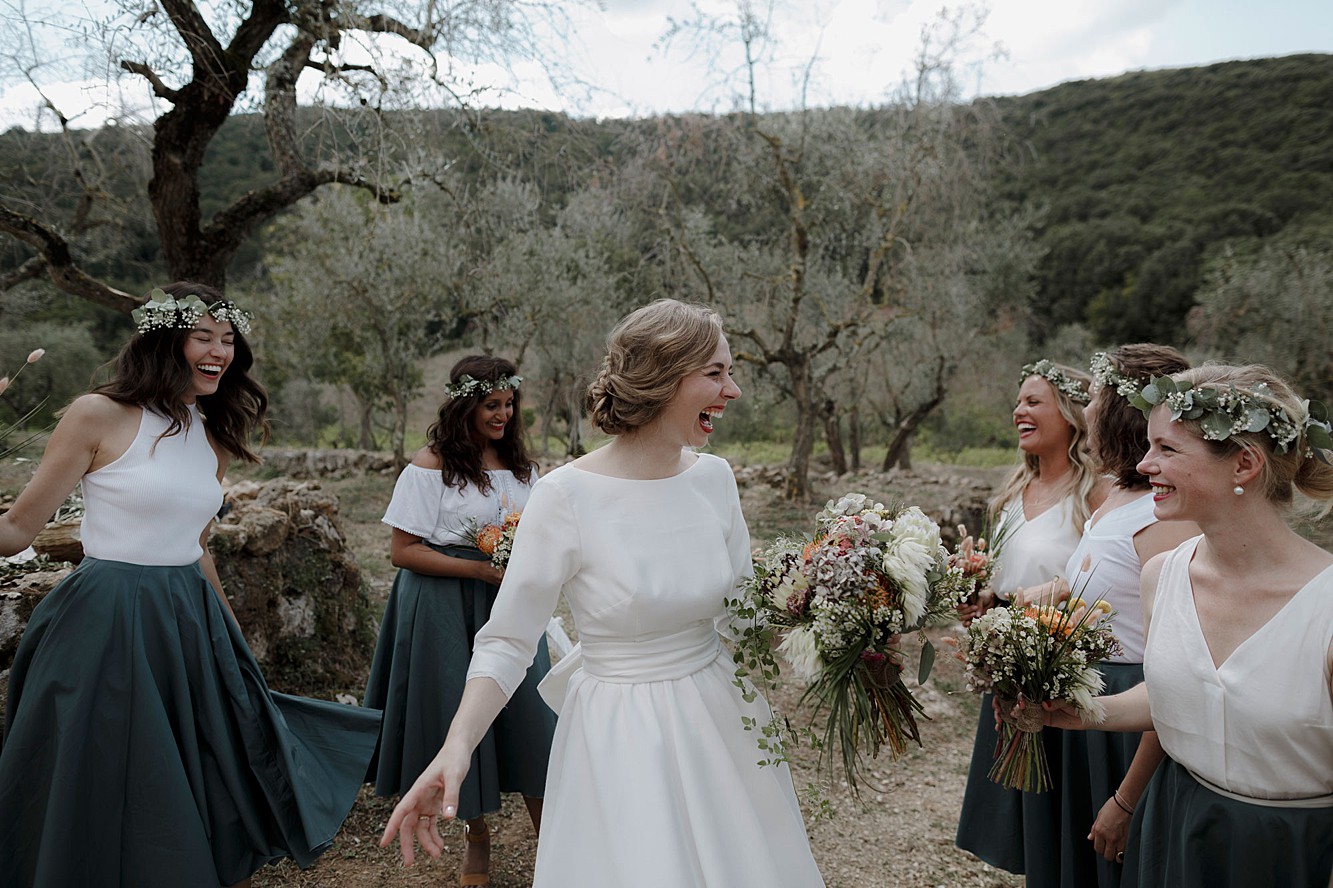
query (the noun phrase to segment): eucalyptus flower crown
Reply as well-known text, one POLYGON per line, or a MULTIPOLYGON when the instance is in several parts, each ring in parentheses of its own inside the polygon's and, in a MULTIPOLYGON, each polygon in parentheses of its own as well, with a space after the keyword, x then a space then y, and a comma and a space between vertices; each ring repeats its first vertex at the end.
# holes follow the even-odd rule
POLYGON ((1103 387, 1112 388, 1121 396, 1128 399, 1140 392, 1144 384, 1143 379, 1135 379, 1125 375, 1116 370, 1106 352, 1097 352, 1092 356, 1090 364, 1090 371, 1092 375, 1103 387))
POLYGON ((137 332, 144 333, 157 329, 190 329, 207 313, 217 321, 231 323, 234 329, 244 335, 250 334, 253 313, 240 308, 231 301, 221 300, 208 305, 194 293, 179 297, 172 297, 158 287, 149 292, 147 302, 131 312, 137 332))
POLYGON ((499 390, 517 390, 523 378, 517 375, 503 376, 495 380, 477 379, 464 373, 457 382, 448 383, 444 384, 444 392, 452 398, 457 399, 479 394, 487 394, 499 390))
POLYGON ((1129 397, 1129 401, 1147 416, 1159 405, 1171 410, 1171 421, 1190 420, 1199 422, 1204 439, 1221 441, 1244 432, 1266 432, 1273 440, 1276 453, 1286 453, 1294 444, 1303 447, 1303 455, 1330 463, 1328 452, 1333 450, 1333 426, 1330 422, 1328 409, 1319 401, 1304 401, 1305 416, 1293 417, 1276 400, 1272 390, 1262 383, 1249 392, 1231 385, 1212 384, 1183 388, 1171 377, 1154 377, 1140 391, 1129 397))
POLYGON ((1024 365, 1021 371, 1020 383, 1029 377, 1034 375, 1041 376, 1057 390, 1076 403, 1087 404, 1090 400, 1090 395, 1078 382, 1070 377, 1052 362, 1048 359, 1042 359, 1036 362, 1024 365))

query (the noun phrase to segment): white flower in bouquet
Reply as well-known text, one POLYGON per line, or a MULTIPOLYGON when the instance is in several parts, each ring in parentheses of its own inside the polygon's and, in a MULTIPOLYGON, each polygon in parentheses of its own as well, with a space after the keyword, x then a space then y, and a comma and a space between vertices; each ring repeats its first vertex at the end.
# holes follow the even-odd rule
POLYGON ((791 629, 786 632, 778 649, 798 677, 805 681, 810 681, 817 677, 825 665, 819 651, 819 645, 815 632, 808 626, 799 626, 791 629))
POLYGON ((920 508, 913 506, 904 509, 893 521, 893 531, 896 537, 917 542, 927 551, 928 563, 938 557, 937 550, 941 547, 942 542, 938 525, 922 512, 920 508))

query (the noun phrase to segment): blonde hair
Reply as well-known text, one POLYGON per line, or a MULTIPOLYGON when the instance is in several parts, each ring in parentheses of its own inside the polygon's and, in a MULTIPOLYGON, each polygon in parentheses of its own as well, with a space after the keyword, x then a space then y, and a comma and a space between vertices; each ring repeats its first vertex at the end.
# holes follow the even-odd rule
POLYGON ((608 336, 607 352, 598 376, 587 389, 587 405, 591 422, 608 435, 620 435, 644 426, 656 418, 675 393, 681 381, 687 374, 704 366, 712 357, 723 334, 722 320, 716 310, 663 298, 637 310, 624 318, 608 336))
MULTIPOLYGON (((1068 493, 1073 497, 1073 520, 1080 530, 1091 514, 1089 500, 1097 486, 1099 478, 1087 449, 1087 429, 1081 405, 1042 376, 1033 374, 1047 384, 1055 397, 1058 410, 1073 430, 1068 448, 1068 457, 1072 472, 1067 484, 1068 493)), ((1040 463, 1036 455, 1024 453, 1022 461, 1001 487, 991 503, 989 511, 992 526, 996 526, 1005 506, 1023 493, 1026 487, 1040 475, 1040 463)), ((1055 364, 1056 368, 1086 391, 1090 389, 1092 379, 1089 374, 1065 365, 1055 364)))
MULTIPOLYGON (((1179 423, 1201 438, 1215 454, 1223 458, 1243 449, 1259 454, 1262 464, 1258 480, 1257 491, 1279 506, 1291 507, 1295 490, 1312 500, 1324 503, 1309 510, 1318 515, 1327 515, 1333 508, 1333 467, 1317 458, 1306 456, 1307 444, 1303 434, 1282 452, 1278 451, 1273 438, 1267 430, 1237 432, 1223 440, 1209 440, 1198 420, 1180 419, 1179 423)), ((1173 374, 1171 379, 1190 388, 1236 389, 1246 397, 1281 409, 1303 426, 1307 411, 1306 404, 1280 375, 1264 365, 1231 365, 1207 363, 1199 367, 1173 374), (1256 394, 1264 385, 1268 389, 1263 395, 1256 394)))

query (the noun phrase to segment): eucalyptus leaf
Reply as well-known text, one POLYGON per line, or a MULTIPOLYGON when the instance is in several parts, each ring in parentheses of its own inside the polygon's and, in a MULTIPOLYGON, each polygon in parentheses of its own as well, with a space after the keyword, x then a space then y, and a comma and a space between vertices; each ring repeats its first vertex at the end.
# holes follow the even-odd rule
POLYGON ((1269 411, 1261 407, 1253 407, 1248 410, 1248 419, 1246 427, 1247 431, 1252 432, 1258 432, 1263 430, 1268 427, 1270 420, 1270 416, 1269 411))
POLYGON ((1224 414, 1218 413, 1210 413, 1202 417, 1201 424, 1206 437, 1212 440, 1222 440, 1230 436, 1231 424, 1230 418, 1224 414))
POLYGON ((934 646, 928 639, 923 642, 918 673, 918 684, 923 684, 928 680, 934 665, 936 653, 934 646))

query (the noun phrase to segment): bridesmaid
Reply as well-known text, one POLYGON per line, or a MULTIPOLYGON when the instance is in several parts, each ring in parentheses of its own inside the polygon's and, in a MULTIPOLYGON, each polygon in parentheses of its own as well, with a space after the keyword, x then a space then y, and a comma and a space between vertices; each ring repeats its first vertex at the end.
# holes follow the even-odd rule
POLYGON ((232 615, 205 543, 222 499, 220 481, 233 458, 256 463, 251 434, 265 429, 266 393, 248 374, 253 359, 246 338, 252 316, 206 285, 180 282, 155 291, 135 314, 136 332, 114 361, 111 381, 72 402, 53 432, 38 471, 0 523, 0 555, 22 551, 78 482, 84 491, 83 560, 34 610, 12 665, 0 762, 0 879, 7 884, 53 886, 207 886, 243 884, 264 864, 288 856, 304 868, 326 850, 355 799, 378 732, 379 712, 270 692, 232 615))
MULTIPOLYGON (((1080 529, 1105 495, 1105 484, 1098 476, 1086 452, 1086 428, 1082 407, 1089 402, 1089 375, 1043 359, 1024 368, 1013 419, 1018 432, 1022 462, 1000 490, 991 506, 992 524, 1004 540, 991 591, 977 606, 959 609, 966 622, 995 605, 1004 604, 1021 588, 1043 584, 1061 573, 1080 539, 1080 529)), ((1057 794, 1027 794, 1000 786, 989 779, 997 740, 988 693, 983 698, 955 844, 993 866, 1037 879, 1052 869, 1058 840, 1059 802, 1057 794)), ((1042 732, 1053 774, 1060 766, 1060 744, 1057 731, 1042 732)))
MULTIPOLYGON (((1141 683, 1144 637, 1139 596, 1141 566, 1158 553, 1168 551, 1199 532, 1192 521, 1157 521, 1147 478, 1135 469, 1147 450, 1146 418, 1124 396, 1139 391, 1151 378, 1185 370, 1189 363, 1172 347, 1149 344, 1120 345, 1092 358, 1093 398, 1084 410, 1089 432, 1089 449, 1097 466, 1112 482, 1106 499, 1089 520, 1064 572, 1069 584, 1086 602, 1104 598, 1114 609, 1114 631, 1124 650, 1113 659, 1097 665, 1106 679, 1106 694, 1113 694, 1141 683)), ((1089 731, 1061 733, 1063 767, 1052 790, 1062 800, 1056 825, 1061 841, 1055 849, 1030 849, 1029 856, 1047 853, 1057 856, 1060 888, 1118 888, 1132 811, 1163 755, 1155 733, 1112 733, 1089 731)))
MULTIPOLYGON (((503 574, 475 546, 471 534, 482 525, 501 523, 507 513, 524 509, 537 473, 527 451, 520 409, 520 381, 515 364, 497 357, 476 355, 463 358, 453 366, 436 422, 427 430, 427 442, 400 475, 383 521, 392 528, 391 559, 399 569, 384 616, 365 697, 365 706, 384 709, 383 732, 370 776, 380 797, 405 793, 438 752, 462 696, 477 631, 488 621, 503 574)), ((490 838, 485 814, 499 811, 502 791, 522 793, 535 830, 539 830, 548 761, 556 716, 537 694, 536 685, 551 667, 544 637, 525 680, 475 751, 467 781, 461 786, 458 817, 466 822, 466 840, 460 885, 488 885, 490 838)))
MULTIPOLYGON (((1176 394, 1167 399, 1156 382, 1138 397, 1149 412, 1149 450, 1137 469, 1149 478, 1158 519, 1195 521, 1204 533, 1144 566, 1141 589, 1145 625, 1144 684, 1104 699, 1107 731, 1155 730, 1167 755, 1138 804, 1125 858, 1124 885, 1146 888, 1238 888, 1261 885, 1289 888, 1328 888, 1333 864, 1333 555, 1299 536, 1284 522, 1296 491, 1321 504, 1325 516, 1333 499, 1333 442, 1325 410, 1296 396, 1286 382, 1264 367, 1209 365, 1171 376, 1176 394)), ((1074 731, 1087 728, 1068 709, 1047 706, 1046 723, 1074 731)))

